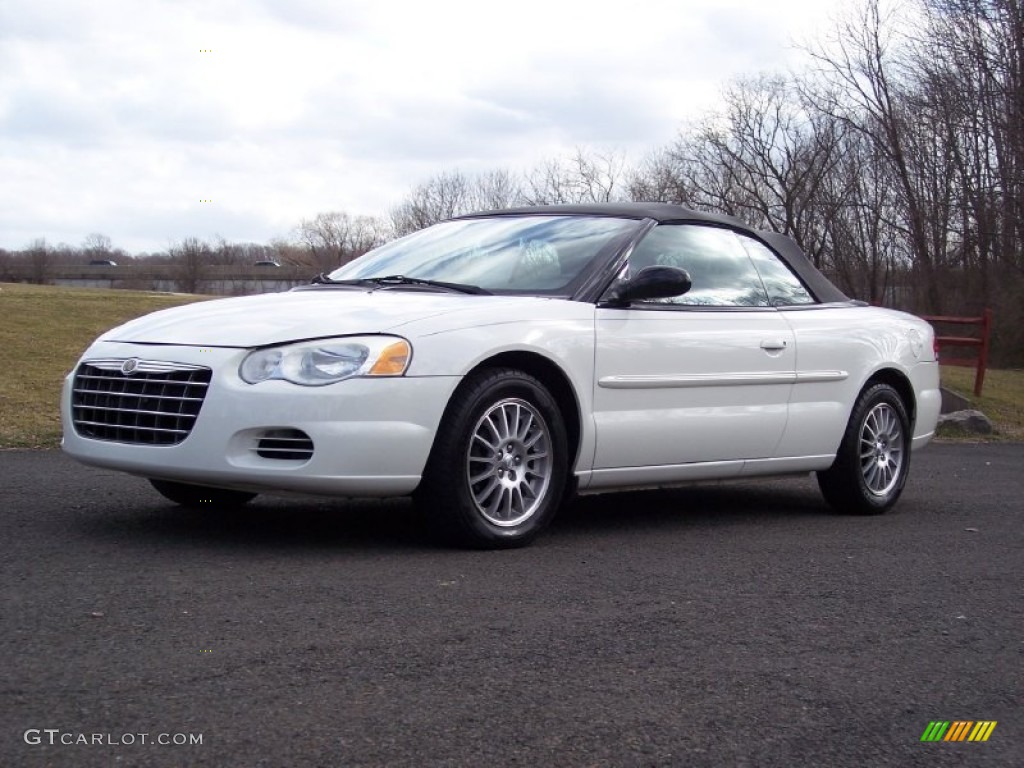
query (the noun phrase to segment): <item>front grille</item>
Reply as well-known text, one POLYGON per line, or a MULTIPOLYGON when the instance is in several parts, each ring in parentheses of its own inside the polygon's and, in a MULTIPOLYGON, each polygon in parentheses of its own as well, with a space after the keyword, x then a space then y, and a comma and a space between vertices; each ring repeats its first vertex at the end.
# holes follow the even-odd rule
POLYGON ((269 459, 296 461, 306 461, 312 457, 314 448, 311 438, 303 431, 296 429, 282 429, 267 430, 258 441, 255 447, 255 452, 261 457, 269 459))
POLYGON ((191 431, 202 406, 212 375, 211 369, 199 366, 143 360, 91 360, 81 364, 75 373, 73 389, 72 410, 74 428, 79 435, 93 439, 135 444, 158 445, 174 445, 183 441, 191 431))

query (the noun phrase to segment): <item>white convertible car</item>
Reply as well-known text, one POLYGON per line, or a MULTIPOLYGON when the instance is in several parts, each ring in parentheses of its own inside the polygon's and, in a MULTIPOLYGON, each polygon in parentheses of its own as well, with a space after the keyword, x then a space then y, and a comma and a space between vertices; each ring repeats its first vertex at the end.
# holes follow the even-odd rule
POLYGON ((114 328, 89 347, 66 381, 62 405, 65 452, 86 463, 148 477, 158 492, 181 505, 239 505, 262 491, 347 496, 413 495, 441 531, 472 547, 508 547, 526 544, 547 525, 568 493, 814 471, 826 500, 847 513, 874 514, 892 507, 904 487, 912 452, 933 437, 940 401, 933 330, 919 318, 851 301, 817 272, 789 238, 747 228, 736 220, 665 204, 611 204, 524 208, 463 216, 393 241, 291 292, 205 302, 158 312, 114 328))

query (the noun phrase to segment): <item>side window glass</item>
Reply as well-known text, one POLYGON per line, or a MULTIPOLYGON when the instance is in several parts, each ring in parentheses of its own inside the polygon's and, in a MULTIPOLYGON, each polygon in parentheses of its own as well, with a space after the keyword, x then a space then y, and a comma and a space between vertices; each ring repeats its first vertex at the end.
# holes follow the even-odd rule
POLYGON ((629 273, 634 276, 643 268, 654 265, 675 266, 686 270, 692 279, 692 288, 684 295, 661 300, 657 302, 671 305, 739 307, 765 307, 770 305, 760 278, 745 250, 731 231, 710 226, 663 224, 652 229, 636 247, 630 257, 629 273))
POLYGON ((815 300, 795 275, 779 257, 763 244, 746 236, 737 235, 761 277, 772 305, 779 306, 814 304, 815 300))

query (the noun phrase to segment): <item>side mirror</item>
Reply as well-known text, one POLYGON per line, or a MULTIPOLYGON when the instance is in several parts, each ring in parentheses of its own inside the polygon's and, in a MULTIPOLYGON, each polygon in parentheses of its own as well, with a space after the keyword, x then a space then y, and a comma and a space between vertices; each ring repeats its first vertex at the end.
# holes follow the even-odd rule
POLYGON ((674 297, 685 294, 692 286, 691 278, 685 270, 670 266, 649 266, 627 281, 617 283, 612 286, 601 303, 605 306, 625 306, 634 301, 674 297))

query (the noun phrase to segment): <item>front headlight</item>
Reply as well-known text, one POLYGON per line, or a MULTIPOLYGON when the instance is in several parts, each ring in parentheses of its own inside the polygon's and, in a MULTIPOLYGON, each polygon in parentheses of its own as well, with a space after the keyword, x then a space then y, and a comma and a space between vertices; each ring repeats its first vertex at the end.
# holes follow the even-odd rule
POLYGON ((391 336, 366 336, 319 340, 257 350, 246 356, 239 367, 239 376, 252 385, 267 380, 280 379, 304 386, 322 386, 357 376, 376 377, 403 376, 411 359, 412 348, 406 340, 391 336))

